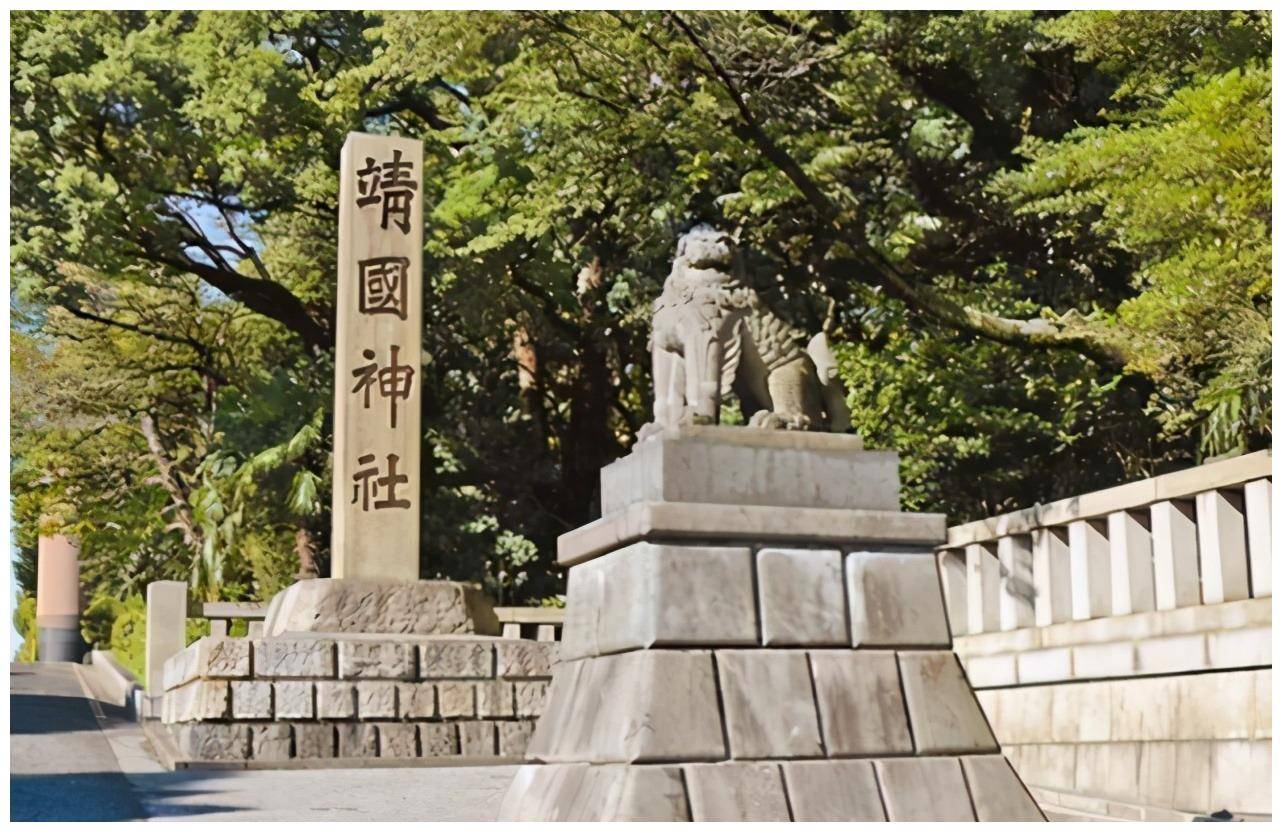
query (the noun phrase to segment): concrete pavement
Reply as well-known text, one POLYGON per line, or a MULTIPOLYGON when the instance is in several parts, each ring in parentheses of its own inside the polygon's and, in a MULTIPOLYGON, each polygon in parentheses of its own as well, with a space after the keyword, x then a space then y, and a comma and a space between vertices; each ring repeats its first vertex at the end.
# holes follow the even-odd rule
POLYGON ((140 728, 121 709, 88 696, 75 665, 61 663, 11 664, 11 820, 255 820, 474 821, 495 819, 503 797, 516 772, 516 766, 285 770, 165 770, 156 762, 140 728))

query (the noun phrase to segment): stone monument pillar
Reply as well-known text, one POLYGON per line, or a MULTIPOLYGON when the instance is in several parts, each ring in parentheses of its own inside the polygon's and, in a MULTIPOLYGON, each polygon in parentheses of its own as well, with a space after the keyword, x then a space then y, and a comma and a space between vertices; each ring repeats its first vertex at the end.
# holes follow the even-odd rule
POLYGON ((80 590, 78 565, 79 545, 65 535, 39 536, 37 558, 36 622, 38 633, 38 660, 80 662, 87 649, 80 632, 80 590))
POLYGON ((400 137, 350 133, 342 150, 340 191, 332 510, 332 578, 414 580, 419 577, 421 343, 422 337, 422 142, 400 137))
POLYGON ((678 821, 1043 820, 1043 816, 1003 756, 953 649, 934 547, 945 540, 945 516, 900 512, 897 454, 865 450, 858 436, 805 431, 841 425, 846 416, 835 372, 819 349, 773 315, 748 288, 731 239, 702 225, 683 237, 654 319, 655 421, 645 427, 631 454, 601 470, 603 517, 558 539, 558 563, 569 568, 566 622, 548 700, 499 817, 514 821, 678 821), (715 426, 725 387, 734 388, 752 427, 715 426))
POLYGON ((418 635, 499 632, 492 607, 480 592, 457 582, 419 580, 420 502, 422 283, 422 142, 401 137, 350 133, 342 149, 340 179, 331 556, 331 578, 300 580, 271 600, 264 627, 266 637, 302 632, 396 635, 418 635))

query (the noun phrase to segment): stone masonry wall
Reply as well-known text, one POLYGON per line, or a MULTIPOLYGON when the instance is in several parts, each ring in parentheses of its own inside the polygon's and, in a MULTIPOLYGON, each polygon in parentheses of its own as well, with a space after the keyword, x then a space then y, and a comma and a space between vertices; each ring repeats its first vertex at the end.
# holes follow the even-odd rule
POLYGON ((228 761, 339 758, 522 758, 544 701, 557 643, 480 637, 319 637, 252 638, 204 637, 170 659, 165 666, 162 720, 171 726, 181 754, 190 760, 228 761))

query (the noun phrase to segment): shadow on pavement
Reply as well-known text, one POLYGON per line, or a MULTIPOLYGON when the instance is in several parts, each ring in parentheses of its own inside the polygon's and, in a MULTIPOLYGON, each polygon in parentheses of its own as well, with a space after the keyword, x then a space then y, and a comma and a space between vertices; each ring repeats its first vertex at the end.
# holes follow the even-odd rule
POLYGON ((11 775, 11 821, 125 821, 161 817, 168 818, 234 812, 238 807, 214 804, 198 805, 167 805, 165 800, 210 794, 209 790, 184 786, 195 785, 189 775, 169 773, 123 775, 119 771, 69 774, 11 775), (137 798, 140 791, 146 795, 146 805, 137 798))

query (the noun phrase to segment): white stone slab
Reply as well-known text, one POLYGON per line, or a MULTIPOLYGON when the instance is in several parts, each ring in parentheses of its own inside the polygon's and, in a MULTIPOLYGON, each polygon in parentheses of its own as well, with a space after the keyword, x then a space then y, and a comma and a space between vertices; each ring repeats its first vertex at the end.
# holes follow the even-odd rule
POLYGON ((789 821, 791 818, 778 765, 773 763, 735 763, 685 765, 684 769, 692 820, 698 822, 721 821, 789 821))
POLYGON ((342 580, 326 578, 297 581, 273 598, 266 616, 264 630, 269 639, 293 633, 427 635, 479 633, 497 635, 500 626, 492 604, 479 589, 459 582, 435 580, 370 580, 351 578, 342 580))
POLYGON ((955 656, 951 651, 898 651, 898 658, 904 694, 916 750, 918 754, 965 753, 979 753, 998 750, 996 741, 955 656))
POLYGON ((1071 648, 1059 647, 1022 652, 1017 655, 1017 671, 1020 684, 1034 684, 1052 681, 1061 681, 1073 678, 1073 656, 1071 648))
POLYGON ((363 681, 357 682, 357 714, 362 719, 391 719, 397 717, 396 690, 397 686, 394 681, 363 681))
POLYGON ((1271 597, 1271 562, 1272 558, 1271 537, 1271 479, 1261 479, 1246 483, 1243 487, 1251 578, 1252 597, 1271 597))
POLYGON ((353 682, 342 682, 322 681, 316 683, 316 699, 317 717, 324 719, 350 719, 355 717, 357 712, 356 687, 353 682))
POLYGON ((872 762, 867 760, 827 760, 783 763, 781 767, 794 820, 800 822, 884 821, 886 818, 872 762))
POLYGON ((1074 620, 1083 620, 1110 615, 1112 600, 1110 552, 1105 524, 1095 520, 1079 520, 1068 524, 1068 533, 1070 557, 1072 607, 1074 620))
POLYGON ((881 759, 875 762, 889 821, 973 821, 975 817, 965 780, 958 759, 950 757, 931 758, 881 759))
POLYGON ((910 554, 890 554, 860 551, 849 554, 846 559, 847 590, 849 599, 851 644, 857 647, 933 646, 950 647, 950 637, 937 563, 932 553, 910 554))
POLYGON ((946 537, 945 515, 890 511, 829 509, 687 503, 639 503, 558 537, 558 565, 572 566, 636 542, 646 540, 682 540, 802 546, 813 544, 823 546, 887 544, 935 546, 946 537))
POLYGON ((823 754, 809 665, 805 652, 796 650, 717 650, 715 654, 731 757, 738 759, 788 758, 818 757, 823 754))
POLYGON ((565 660, 638 648, 681 645, 704 646, 757 645, 758 631, 751 551, 746 548, 664 545, 640 542, 575 568, 570 576, 567 601, 569 609, 584 608, 579 615, 590 615, 592 620, 579 619, 568 622, 561 646, 565 660))
POLYGON ((842 586, 842 560, 840 551, 828 549, 790 549, 764 548, 756 553, 757 578, 761 617, 762 643, 768 646, 837 646, 847 644, 847 621, 846 598, 842 586))
POLYGON ((1227 491, 1214 490, 1197 494, 1196 501, 1199 559, 1201 575, 1203 603, 1213 604, 1250 598, 1250 592, 1245 523, 1240 495, 1227 491))
POLYGON ((277 719, 310 719, 315 717, 314 688, 312 682, 294 681, 288 682, 274 682, 275 713, 277 719))
POLYGON ((1108 515, 1108 538, 1110 551, 1112 606, 1112 615, 1126 615, 1154 610, 1155 604, 1152 537, 1149 530, 1150 514, 1144 511, 1119 511, 1108 515))
POLYGON ((1201 604, 1198 557, 1197 526, 1192 501, 1161 501, 1150 506, 1151 528, 1154 556, 1155 604, 1158 611, 1201 604))
POLYGON ((894 653, 889 651, 855 650, 822 650, 809 653, 825 746, 829 756, 866 756, 876 754, 912 753, 912 741, 894 653))
POLYGON ((1032 530, 1034 598, 1034 621, 1038 628, 1072 620, 1071 562, 1066 530, 1062 528, 1051 527, 1032 530))

